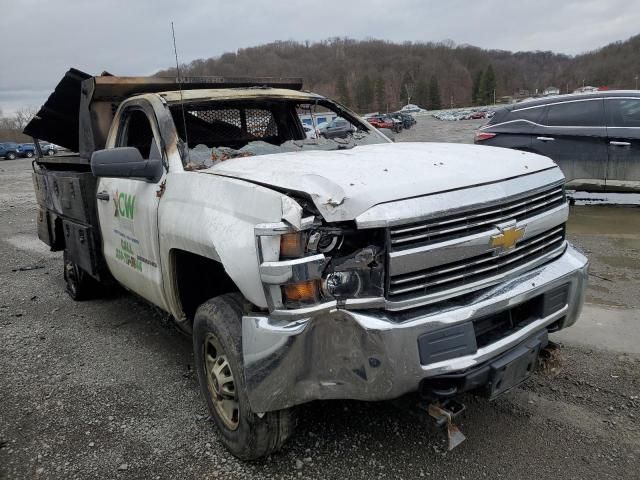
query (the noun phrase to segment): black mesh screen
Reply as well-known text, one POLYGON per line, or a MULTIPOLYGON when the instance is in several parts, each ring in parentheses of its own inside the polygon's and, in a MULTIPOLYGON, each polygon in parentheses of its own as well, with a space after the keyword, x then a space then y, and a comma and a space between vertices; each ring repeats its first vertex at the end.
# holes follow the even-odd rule
POLYGON ((217 138, 226 136, 231 138, 260 139, 278 136, 278 128, 271 110, 249 108, 245 109, 229 108, 223 109, 189 110, 188 114, 193 116, 209 125, 209 129, 212 137, 217 138))

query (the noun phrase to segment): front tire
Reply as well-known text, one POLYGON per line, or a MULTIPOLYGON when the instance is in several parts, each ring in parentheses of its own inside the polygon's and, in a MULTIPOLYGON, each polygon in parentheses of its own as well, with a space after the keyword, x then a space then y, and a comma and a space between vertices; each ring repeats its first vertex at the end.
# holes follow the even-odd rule
POLYGON ((26 153, 26 157, 28 158, 32 158, 34 154, 32 153, 34 152, 29 152, 31 151, 27 152, 26 153))
POLYGON ((208 301, 201 305, 196 312, 193 326, 194 360, 201 390, 206 400, 210 414, 220 434, 221 441, 233 455, 243 460, 251 460, 266 456, 280 449, 288 437, 293 433, 295 422, 292 410, 288 409, 265 413, 261 418, 251 410, 244 380, 242 348, 242 329, 243 297, 238 294, 225 294, 208 301))

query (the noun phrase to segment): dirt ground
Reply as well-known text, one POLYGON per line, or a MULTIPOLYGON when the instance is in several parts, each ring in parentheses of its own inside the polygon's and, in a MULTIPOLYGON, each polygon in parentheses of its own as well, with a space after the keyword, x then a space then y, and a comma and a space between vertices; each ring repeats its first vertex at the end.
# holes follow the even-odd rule
MULTIPOLYGON (((460 423, 468 440, 451 453, 446 451, 443 436, 409 398, 398 402, 370 403, 343 401, 317 402, 300 408, 297 433, 278 454, 260 462, 241 463, 223 449, 207 413, 193 371, 190 340, 176 332, 162 316, 132 296, 122 294, 101 300, 75 303, 64 293, 60 253, 50 253, 35 237, 35 204, 28 160, 0 161, 0 450, 0 478, 88 478, 291 479, 295 478, 342 479, 427 478, 450 479, 502 478, 532 479, 637 478, 640 452, 640 208, 591 206, 573 207, 569 224, 570 239, 589 255, 592 263, 588 302, 578 324, 555 338, 564 344, 552 363, 522 386, 492 402, 469 395, 464 400, 468 409, 460 423)), ((481 122, 444 122, 422 117, 418 126, 398 136, 398 140, 471 141, 473 131, 481 122)))

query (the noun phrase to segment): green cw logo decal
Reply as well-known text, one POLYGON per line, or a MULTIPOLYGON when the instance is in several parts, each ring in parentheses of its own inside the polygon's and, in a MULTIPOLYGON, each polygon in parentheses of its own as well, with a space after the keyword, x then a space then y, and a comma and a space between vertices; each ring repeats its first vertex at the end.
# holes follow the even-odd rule
POLYGON ((115 211, 114 215, 117 217, 124 217, 129 219, 133 219, 134 215, 135 195, 128 194, 124 193, 120 193, 116 191, 113 199, 115 206, 115 211))

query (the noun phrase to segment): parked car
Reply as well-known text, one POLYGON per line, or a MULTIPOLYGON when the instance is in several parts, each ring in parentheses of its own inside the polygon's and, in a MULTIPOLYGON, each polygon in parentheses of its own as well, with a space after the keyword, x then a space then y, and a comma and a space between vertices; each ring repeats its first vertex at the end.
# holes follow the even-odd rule
POLYGON ((41 141, 40 146, 43 155, 53 156, 60 150, 58 146, 54 144, 50 143, 42 143, 41 141))
POLYGON ((615 191, 640 188, 640 91, 599 91, 585 94, 572 94, 534 100, 504 107, 498 110, 488 124, 477 131, 474 138, 476 144, 504 147, 542 154, 551 158, 560 166, 570 184, 577 188, 615 191))
POLYGON ((388 129, 394 132, 394 133, 398 133, 401 129, 401 125, 399 121, 394 119, 388 115, 385 114, 381 115, 375 115, 366 119, 372 125, 379 129, 388 129))
POLYGON ((411 115, 407 113, 401 112, 395 112, 391 114, 390 114, 393 118, 398 120, 401 121, 404 129, 408 129, 412 127, 416 122, 415 118, 411 115))
POLYGON ((407 104, 401 108, 401 111, 407 113, 415 113, 420 112, 424 109, 416 105, 412 104, 407 104))
POLYGON ((18 155, 18 150, 19 144, 12 142, 5 142, 0 144, 0 157, 11 160, 16 158, 18 155))
MULTIPOLYGON (((35 144, 31 143, 25 143, 18 145, 18 156, 25 158, 31 158, 37 155, 35 144)), ((52 144, 40 142, 40 148, 43 155, 47 155, 52 156, 57 152, 57 148, 52 144)))
POLYGON ((341 117, 337 117, 331 121, 322 125, 317 127, 319 135, 325 138, 343 138, 353 133, 355 128, 351 123, 341 117))
POLYGON ((538 155, 459 144, 393 143, 357 116, 324 96, 301 91, 302 81, 278 79, 265 86, 265 78, 254 81, 262 88, 233 88, 233 79, 213 84, 186 82, 181 87, 190 90, 186 106, 177 84, 153 79, 126 78, 89 76, 73 69, 49 98, 39 117, 24 129, 28 136, 50 138, 79 155, 41 157, 33 164, 38 236, 54 251, 63 251, 60 271, 74 301, 104 292, 103 284, 120 284, 162 310, 192 339, 194 368, 220 442, 243 460, 264 456, 281 447, 296 425, 293 407, 316 400, 347 399, 366 401, 390 400, 418 391, 430 410, 439 412, 448 433, 455 432, 451 421, 463 408, 454 399, 469 390, 495 398, 529 378, 551 333, 576 323, 585 293, 588 260, 566 241, 567 206, 562 171, 549 159, 538 155), (349 141, 306 142, 298 112, 319 106, 337 113, 359 130, 349 141))

